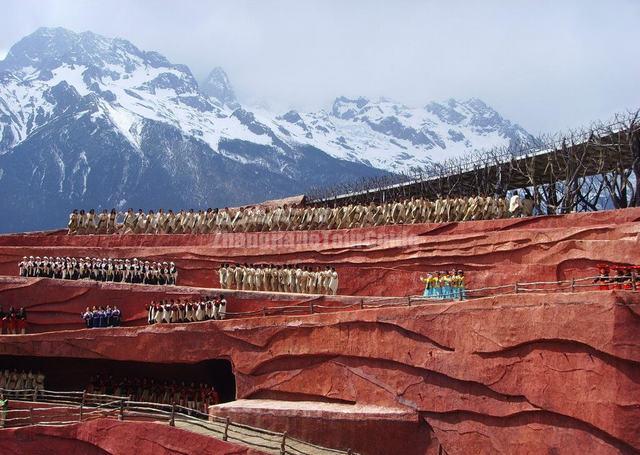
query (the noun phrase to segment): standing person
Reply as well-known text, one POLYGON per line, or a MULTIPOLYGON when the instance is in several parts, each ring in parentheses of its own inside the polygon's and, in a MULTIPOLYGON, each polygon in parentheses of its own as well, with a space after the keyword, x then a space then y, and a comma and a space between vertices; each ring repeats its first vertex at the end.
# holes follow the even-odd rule
POLYGON ((85 322, 86 327, 88 328, 92 328, 92 316, 93 318, 91 311, 89 307, 86 307, 85 312, 81 314, 81 316, 85 322))
POLYGON ((156 308, 156 303, 153 299, 150 304, 147 305, 147 323, 150 325, 156 322, 156 312, 155 314, 156 308))
POLYGON ((123 234, 133 233, 136 223, 136 216, 132 208, 129 208, 125 214, 123 218, 123 223, 120 229, 120 233, 123 234))
POLYGON ((15 322, 16 315, 14 307, 10 307, 8 312, 3 318, 7 332, 7 334, 15 334, 16 326, 16 320, 15 322))
POLYGON ((524 217, 529 217, 533 216, 533 215, 535 204, 533 200, 529 194, 527 193, 521 203, 522 207, 522 213, 524 217))
POLYGON ((441 281, 440 272, 435 272, 435 273, 432 278, 432 297, 436 299, 441 299, 441 281))
POLYGON ((419 279, 424 285, 423 297, 428 297, 428 298, 432 297, 432 293, 433 289, 432 284, 432 274, 428 273, 426 277, 421 276, 419 279))
POLYGON ((68 235, 70 235, 77 234, 79 217, 78 210, 74 209, 70 215, 69 217, 68 228, 68 235))
POLYGON ((112 207, 111 211, 108 216, 107 223, 106 233, 109 234, 114 234, 117 230, 117 218, 118 214, 114 207, 113 209, 112 207))
POLYGON ((146 216, 142 209, 139 209, 137 214, 136 214, 134 218, 133 231, 134 234, 139 234, 144 232, 145 231, 146 223, 146 216))
POLYGON ((508 210, 511 217, 520 217, 522 214, 522 205, 521 198, 515 190, 511 196, 509 200, 509 205, 508 210))
POLYGON ((610 276, 610 271, 608 266, 604 265, 599 265, 599 276, 594 279, 592 283, 599 283, 599 290, 609 290, 610 276))
POLYGON ((27 321, 27 313, 25 308, 21 307, 16 315, 16 329, 17 333, 21 334, 25 334, 26 333, 27 321))
POLYGON ((120 326, 121 322, 121 311, 118 307, 114 305, 112 309, 112 327, 116 327, 120 326))
POLYGON ((170 280, 169 284, 173 285, 177 285, 177 280, 178 272, 177 268, 174 262, 170 262, 169 267, 169 276, 170 280))
POLYGON ((226 264, 227 271, 226 276, 226 280, 225 285, 222 287, 226 289, 230 289, 234 286, 235 280, 235 267, 237 266, 233 265, 229 266, 230 265, 226 264))
POLYGON ((331 273, 329 283, 329 288, 331 295, 336 295, 339 283, 338 280, 338 274, 334 267, 331 268, 331 273))
POLYGON ((226 316, 226 310, 227 302, 224 295, 220 295, 220 304, 219 315, 219 319, 224 320, 226 316))
POLYGON ((466 300, 466 293, 465 276, 463 270, 458 270, 457 274, 458 276, 458 288, 459 300, 463 301, 466 300))
POLYGON ((103 208, 103 210, 98 216, 98 220, 96 228, 96 233, 99 234, 106 234, 108 228, 109 214, 107 210, 103 208))
POLYGON ((223 289, 226 288, 227 277, 228 269, 226 264, 222 264, 222 265, 219 269, 219 287, 223 289))
POLYGON ((85 229, 85 233, 88 234, 94 234, 96 231, 96 216, 95 211, 94 209, 90 209, 89 213, 86 215, 86 219, 84 227, 85 229))
POLYGON ((217 296, 214 301, 213 304, 213 319, 216 320, 220 319, 219 313, 220 311, 220 298, 221 297, 217 296))

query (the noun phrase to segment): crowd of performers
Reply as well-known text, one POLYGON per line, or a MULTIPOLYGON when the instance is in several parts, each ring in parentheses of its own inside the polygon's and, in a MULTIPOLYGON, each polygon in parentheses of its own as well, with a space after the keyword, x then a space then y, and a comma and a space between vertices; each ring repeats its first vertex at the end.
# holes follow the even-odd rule
POLYGON ((136 212, 131 208, 126 212, 119 212, 115 209, 98 213, 93 208, 87 212, 75 209, 69 216, 68 231, 69 235, 98 234, 184 234, 220 232, 256 232, 324 229, 341 229, 385 225, 498 219, 511 217, 532 216, 534 209, 534 202, 528 194, 523 197, 514 192, 506 197, 495 196, 446 197, 433 200, 413 197, 409 199, 379 204, 352 204, 341 206, 296 206, 284 204, 275 208, 258 206, 250 207, 179 211, 149 210, 146 214, 141 208, 136 212))
POLYGON ((174 404, 207 413, 209 405, 219 404, 219 396, 213 385, 192 382, 188 385, 184 382, 168 381, 161 382, 146 378, 122 378, 116 379, 112 376, 105 378, 98 375, 92 377, 86 390, 90 393, 130 397, 131 401, 165 404, 174 404))
POLYGON ((423 296, 428 298, 446 300, 450 299, 455 300, 466 300, 465 276, 462 270, 452 270, 449 272, 435 272, 429 273, 424 277, 419 278, 425 285, 423 296))
POLYGON ((21 307, 16 310, 12 305, 7 312, 4 312, 2 305, 0 305, 0 334, 25 334, 27 326, 27 313, 25 308, 21 307))
POLYGON ((16 369, 11 370, 4 370, 0 371, 0 389, 5 389, 9 391, 28 390, 34 390, 38 391, 44 389, 45 375, 40 372, 34 373, 31 371, 19 371, 16 369))
POLYGON ((94 306, 91 308, 87 306, 86 310, 80 315, 85 322, 87 328, 96 328, 117 327, 121 325, 122 315, 121 310, 114 305, 113 307, 107 305, 106 308, 102 306, 98 307, 94 306))
POLYGON ((73 280, 90 280, 108 282, 138 283, 156 285, 176 285, 178 272, 174 262, 154 262, 139 260, 137 258, 129 259, 99 258, 81 258, 41 257, 25 256, 19 264, 19 275, 25 277, 38 277, 73 280))
POLYGON ((252 264, 236 265, 224 264, 219 270, 219 279, 220 287, 226 289, 315 294, 328 294, 335 295, 338 289, 339 279, 338 274, 334 268, 327 266, 323 269, 297 265, 252 264))
POLYGON ((153 301, 146 306, 148 314, 148 324, 171 323, 178 323, 197 322, 209 320, 220 320, 225 319, 227 302, 223 294, 216 296, 210 296, 197 299, 193 298, 184 300, 164 300, 157 302, 153 301))
POLYGON ((609 290, 614 289, 633 290, 634 272, 636 277, 640 276, 640 266, 612 265, 599 265, 599 276, 594 279, 594 283, 598 284, 599 290, 609 290))

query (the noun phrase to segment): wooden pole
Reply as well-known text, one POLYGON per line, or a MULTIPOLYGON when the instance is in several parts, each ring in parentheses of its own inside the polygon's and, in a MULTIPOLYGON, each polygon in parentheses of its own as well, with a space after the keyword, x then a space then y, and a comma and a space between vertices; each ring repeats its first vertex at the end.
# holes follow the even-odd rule
POLYGON ((119 413, 118 420, 124 420, 124 400, 120 400, 120 408, 119 413))
POLYGON ((282 455, 286 455, 286 437, 287 435, 286 430, 282 435, 281 445, 280 450, 280 454, 282 455))
POLYGON ((79 421, 81 422, 83 418, 83 410, 85 399, 85 395, 86 391, 83 391, 82 400, 79 407, 79 421))
POLYGON ((230 423, 230 419, 227 417, 225 421, 225 425, 223 437, 223 441, 227 441, 228 439, 228 431, 230 423))
POLYGON ((172 406, 171 411, 169 425, 171 426, 175 426, 175 402, 172 402, 172 406))

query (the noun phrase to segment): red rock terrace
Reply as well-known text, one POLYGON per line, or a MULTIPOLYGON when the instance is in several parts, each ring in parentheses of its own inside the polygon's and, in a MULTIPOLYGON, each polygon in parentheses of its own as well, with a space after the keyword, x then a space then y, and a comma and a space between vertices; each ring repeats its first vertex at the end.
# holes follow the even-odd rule
MULTIPOLYGON (((208 382, 219 388, 222 403, 209 407, 209 416, 288 434, 321 446, 367 454, 570 453, 638 453, 640 442, 640 292, 622 289, 600 290, 592 286, 540 290, 523 286, 518 294, 508 289, 480 292, 465 302, 437 302, 406 298, 422 294, 420 275, 429 270, 465 269, 469 289, 594 277, 598 264, 640 264, 640 208, 505 220, 398 226, 329 231, 188 235, 116 235, 68 236, 61 232, 0 235, 0 304, 26 307, 29 315, 28 335, 0 335, 0 369, 43 370, 50 390, 79 390, 97 373, 166 380, 208 382), (131 258, 175 261, 179 271, 178 287, 19 278, 17 264, 24 255, 131 258), (340 275, 339 296, 327 296, 219 290, 217 267, 227 263, 293 263, 334 266, 340 275), (197 296, 221 292, 228 296, 228 319, 185 324, 146 324, 145 303, 172 296, 197 296), (88 305, 116 303, 123 311, 123 328, 85 329, 79 314, 88 305)), ((111 452, 117 444, 98 429, 113 425, 128 435, 142 454, 154 451, 140 436, 156 423, 100 420, 63 427, 27 427, 0 431, 0 443, 12 453, 40 450, 49 444, 90 453, 111 452)), ((215 453, 255 453, 243 446, 226 446, 218 440, 209 443, 215 453)), ((158 433, 159 445, 175 442, 169 428, 164 424, 158 433)), ((195 435, 184 451, 199 450, 195 435)))

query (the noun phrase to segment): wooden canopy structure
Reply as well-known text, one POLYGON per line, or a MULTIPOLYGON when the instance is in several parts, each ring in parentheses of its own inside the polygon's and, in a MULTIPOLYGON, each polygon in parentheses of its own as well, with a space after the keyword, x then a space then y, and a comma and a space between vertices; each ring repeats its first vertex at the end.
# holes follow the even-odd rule
POLYGON ((408 198, 413 196, 434 199, 440 196, 456 196, 504 194, 510 190, 520 190, 532 196, 540 208, 549 213, 562 213, 581 210, 596 210, 608 207, 640 206, 640 195, 638 188, 640 173, 640 112, 616 116, 615 120, 605 125, 601 124, 576 132, 554 138, 540 139, 538 147, 512 147, 508 149, 494 149, 412 170, 409 174, 378 178, 336 188, 317 190, 306 196, 307 205, 343 205, 351 203, 368 204, 408 198))

